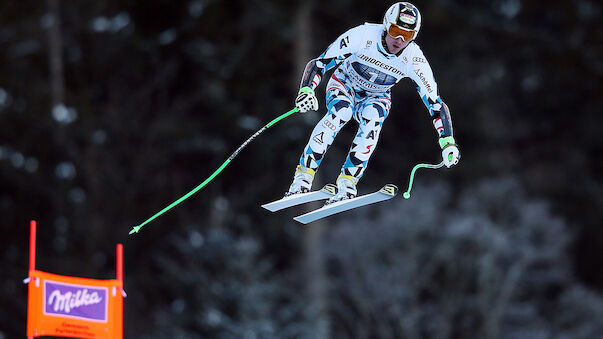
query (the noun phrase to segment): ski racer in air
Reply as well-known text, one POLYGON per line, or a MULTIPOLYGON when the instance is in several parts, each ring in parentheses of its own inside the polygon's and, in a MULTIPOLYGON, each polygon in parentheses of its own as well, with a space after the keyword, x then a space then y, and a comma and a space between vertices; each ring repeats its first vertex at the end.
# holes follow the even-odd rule
POLYGON ((300 88, 295 104, 301 113, 320 108, 314 92, 323 77, 330 69, 336 68, 326 86, 326 114, 315 126, 303 151, 291 185, 285 196, 309 192, 315 175, 328 149, 343 126, 353 118, 360 125, 336 182, 338 192, 328 200, 327 204, 356 197, 357 193, 356 185, 362 177, 379 138, 382 126, 390 111, 391 105, 391 88, 402 79, 408 77, 417 85, 417 90, 429 113, 438 136, 444 164, 448 167, 458 164, 460 153, 453 136, 452 122, 449 109, 440 97, 431 67, 419 46, 415 41, 421 27, 421 14, 415 6, 407 2, 397 2, 388 9, 381 24, 366 23, 348 30, 335 40, 319 57, 308 62, 302 77, 300 88))

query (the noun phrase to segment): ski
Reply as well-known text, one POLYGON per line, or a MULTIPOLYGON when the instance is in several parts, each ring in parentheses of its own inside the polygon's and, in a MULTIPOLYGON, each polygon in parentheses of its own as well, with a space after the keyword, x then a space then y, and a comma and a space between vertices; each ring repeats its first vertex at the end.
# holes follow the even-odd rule
POLYGON ((296 194, 282 198, 282 199, 262 205, 262 207, 272 212, 278 211, 283 209, 302 204, 315 201, 327 199, 336 194, 337 190, 337 186, 333 184, 326 184, 322 189, 318 191, 314 191, 306 193, 296 194))
POLYGON ((356 197, 352 199, 344 200, 330 204, 318 209, 296 217, 293 219, 303 224, 306 224, 335 214, 359 207, 387 200, 395 197, 398 192, 398 187, 392 184, 387 184, 382 188, 376 192, 356 197))

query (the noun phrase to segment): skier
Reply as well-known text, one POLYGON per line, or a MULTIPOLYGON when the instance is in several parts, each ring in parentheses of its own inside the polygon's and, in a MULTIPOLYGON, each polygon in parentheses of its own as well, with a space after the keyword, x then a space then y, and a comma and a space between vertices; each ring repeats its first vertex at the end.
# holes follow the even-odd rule
POLYGON ((366 23, 349 30, 336 39, 319 57, 308 62, 303 73, 300 88, 295 104, 301 113, 320 108, 314 92, 326 72, 337 67, 327 84, 326 95, 327 113, 316 125, 302 154, 292 182, 286 196, 310 191, 314 176, 327 150, 342 127, 353 118, 360 125, 346 160, 336 181, 338 193, 328 200, 327 204, 346 199, 354 198, 357 194, 356 185, 366 169, 368 161, 375 149, 383 123, 389 114, 391 103, 391 88, 403 78, 409 77, 416 83, 418 92, 428 110, 438 135, 443 159, 446 166, 451 167, 459 162, 460 153, 454 139, 451 119, 448 107, 441 99, 431 68, 422 51, 415 41, 421 27, 421 14, 415 6, 407 2, 398 2, 391 6, 384 15, 383 25, 366 23))

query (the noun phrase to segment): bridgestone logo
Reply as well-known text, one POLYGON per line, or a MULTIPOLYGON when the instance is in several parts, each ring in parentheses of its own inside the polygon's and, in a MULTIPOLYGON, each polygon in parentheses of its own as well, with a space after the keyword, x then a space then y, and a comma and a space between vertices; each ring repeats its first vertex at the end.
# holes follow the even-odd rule
POLYGON ((373 58, 361 54, 357 56, 359 57, 358 58, 362 60, 376 65, 384 69, 401 76, 405 76, 403 72, 393 67, 373 58))

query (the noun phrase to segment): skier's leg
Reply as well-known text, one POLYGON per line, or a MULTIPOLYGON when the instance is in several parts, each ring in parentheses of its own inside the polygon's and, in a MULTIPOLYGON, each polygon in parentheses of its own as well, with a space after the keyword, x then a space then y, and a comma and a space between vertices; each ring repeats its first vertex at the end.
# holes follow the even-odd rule
POLYGON ((344 125, 352 118, 352 100, 346 95, 337 90, 330 90, 327 95, 327 112, 323 118, 317 123, 311 134, 308 142, 300 158, 300 165, 317 170, 326 152, 333 142, 336 136, 344 125))
POLYGON ((357 194, 356 185, 364 173, 370 158, 375 149, 381 130, 382 125, 389 112, 389 96, 382 98, 369 98, 358 107, 357 117, 359 125, 358 133, 354 139, 352 145, 337 181, 338 189, 338 194, 329 199, 329 203, 345 199, 353 198, 357 194))
POLYGON ((352 99, 343 85, 335 80, 331 79, 327 86, 327 113, 316 125, 311 134, 308 142, 300 158, 299 166, 297 166, 293 182, 290 187, 286 195, 305 192, 310 190, 315 171, 317 170, 326 152, 343 126, 351 119, 353 103, 352 99))
POLYGON ((361 178, 367 166, 368 162, 376 147, 380 134, 382 126, 389 112, 389 105, 385 104, 382 100, 375 100, 369 99, 358 108, 359 127, 358 132, 353 142, 345 162, 341 171, 342 174, 356 178, 356 182, 361 178))

